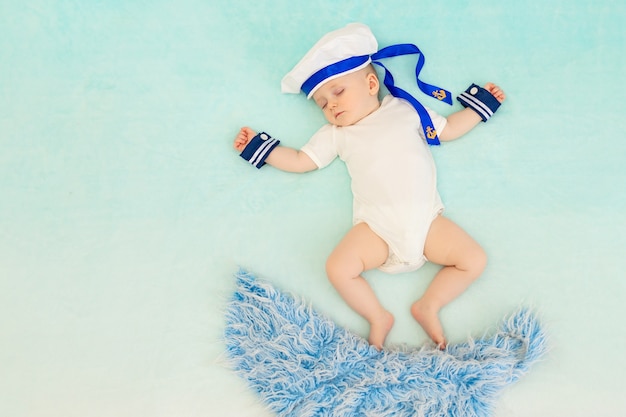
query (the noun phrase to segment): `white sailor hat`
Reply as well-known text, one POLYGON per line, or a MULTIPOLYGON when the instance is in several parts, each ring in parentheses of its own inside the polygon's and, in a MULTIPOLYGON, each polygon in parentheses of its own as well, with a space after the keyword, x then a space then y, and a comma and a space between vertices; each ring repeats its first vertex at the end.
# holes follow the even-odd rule
POLYGON ((372 62, 371 55, 377 52, 378 46, 376 39, 368 26, 360 23, 352 23, 340 29, 330 32, 321 38, 282 80, 281 89, 283 93, 292 93, 297 94, 302 90, 310 98, 318 88, 328 81, 343 75, 360 70, 372 62))

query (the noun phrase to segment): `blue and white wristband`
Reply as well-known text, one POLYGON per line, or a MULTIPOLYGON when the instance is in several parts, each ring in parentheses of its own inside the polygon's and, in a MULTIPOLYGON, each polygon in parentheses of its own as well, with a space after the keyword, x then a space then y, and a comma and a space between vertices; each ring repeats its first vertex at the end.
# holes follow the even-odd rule
POLYGON ((252 138, 240 155, 244 159, 248 161, 252 165, 259 169, 266 163, 264 162, 271 152, 280 142, 278 139, 273 138, 268 134, 262 131, 252 138))
POLYGON ((501 103, 487 90, 473 83, 465 92, 460 94, 457 99, 464 107, 468 107, 475 111, 482 119, 485 123, 497 110, 500 106, 501 103))

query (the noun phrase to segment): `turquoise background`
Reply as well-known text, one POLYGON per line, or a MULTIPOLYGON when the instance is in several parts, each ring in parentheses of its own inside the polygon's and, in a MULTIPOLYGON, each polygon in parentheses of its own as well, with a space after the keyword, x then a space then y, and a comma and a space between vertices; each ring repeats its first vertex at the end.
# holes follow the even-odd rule
MULTIPOLYGON (((321 171, 303 175, 249 168, 231 147, 240 125, 269 131, 290 146, 301 147, 324 121, 318 109, 302 97, 280 94, 280 79, 321 35, 357 20, 370 25, 381 45, 414 42, 426 53, 424 80, 460 93, 472 82, 494 81, 506 90, 509 99, 494 118, 459 141, 434 149, 446 213, 465 228, 486 248, 491 262, 480 280, 441 313, 451 343, 481 335, 521 304, 538 310, 552 338, 550 355, 500 398, 495 416, 610 416, 624 413, 626 261, 626 125, 625 82, 626 4, 622 1, 383 1, 152 1, 4 0, 0 8, 0 415, 13 417, 64 416, 269 416, 252 393, 223 363, 223 312, 239 265, 310 301, 316 308, 362 336, 368 332, 363 320, 347 308, 324 277, 324 259, 350 225, 351 199, 346 169, 340 161, 321 171)), ((428 339, 410 316, 409 306, 422 292, 437 269, 429 264, 417 272, 392 276, 375 271, 366 275, 397 320, 388 342, 421 346, 428 339)), ((397 60, 394 74, 410 83, 411 60, 397 60)), ((460 109, 426 102, 442 114, 460 109)))

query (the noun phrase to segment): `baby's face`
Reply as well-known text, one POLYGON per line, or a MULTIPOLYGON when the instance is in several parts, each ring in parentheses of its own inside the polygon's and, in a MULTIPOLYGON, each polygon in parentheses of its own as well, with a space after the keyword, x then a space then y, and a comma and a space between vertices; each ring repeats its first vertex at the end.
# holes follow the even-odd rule
POLYGON ((313 95, 313 99, 322 110, 329 123, 338 126, 348 126, 356 123, 374 111, 379 107, 378 93, 379 85, 376 75, 365 69, 336 78, 322 85, 313 95))

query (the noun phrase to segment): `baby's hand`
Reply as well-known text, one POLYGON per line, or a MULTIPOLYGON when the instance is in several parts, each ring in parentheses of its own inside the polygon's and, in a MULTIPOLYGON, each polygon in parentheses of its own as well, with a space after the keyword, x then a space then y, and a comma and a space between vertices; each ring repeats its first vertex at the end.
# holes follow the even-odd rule
POLYGON ((483 87, 487 90, 501 103, 505 100, 506 96, 502 89, 498 86, 492 83, 488 83, 483 87))
POLYGON ((234 141, 234 148, 240 152, 244 150, 249 142, 257 133, 251 129, 247 127, 242 127, 239 132, 234 141))

